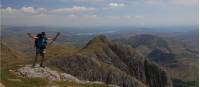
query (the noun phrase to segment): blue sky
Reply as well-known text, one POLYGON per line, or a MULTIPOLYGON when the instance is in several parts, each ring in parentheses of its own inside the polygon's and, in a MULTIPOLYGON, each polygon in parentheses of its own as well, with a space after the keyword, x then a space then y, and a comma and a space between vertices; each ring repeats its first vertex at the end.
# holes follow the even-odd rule
POLYGON ((143 26, 141 27, 158 26, 189 26, 198 25, 198 17, 199 13, 198 4, 198 0, 1 0, 1 7, 2 23, 3 25, 24 26, 66 26, 64 27, 73 26, 83 27, 86 26, 134 26, 138 27, 143 26))

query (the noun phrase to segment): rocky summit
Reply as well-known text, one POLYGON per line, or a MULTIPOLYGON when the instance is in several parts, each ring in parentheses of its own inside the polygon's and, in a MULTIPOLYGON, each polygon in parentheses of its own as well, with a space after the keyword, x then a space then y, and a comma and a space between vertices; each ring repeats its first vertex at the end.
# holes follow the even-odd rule
MULTIPOLYGON (((90 81, 80 80, 77 78, 69 74, 65 73, 61 73, 57 71, 51 70, 51 69, 47 67, 43 68, 38 66, 40 65, 36 65, 36 67, 34 68, 30 66, 32 65, 25 65, 25 66, 20 68, 15 71, 16 75, 18 76, 32 78, 41 78, 48 79, 50 81, 71 81, 81 84, 105 84, 105 83, 98 81, 90 81)), ((109 84, 108 86, 113 87, 117 87, 119 86, 109 84)))
POLYGON ((118 43, 115 43, 109 40, 107 37, 103 36, 97 36, 97 37, 88 42, 88 44, 78 52, 76 54, 69 56, 67 55, 52 61, 48 64, 55 65, 61 69, 65 72, 77 77, 78 78, 84 80, 97 81, 101 81, 106 83, 107 84, 113 84, 118 85, 121 87, 172 87, 172 82, 170 78, 163 68, 161 68, 156 64, 152 62, 146 58, 140 53, 135 49, 129 46, 118 43))

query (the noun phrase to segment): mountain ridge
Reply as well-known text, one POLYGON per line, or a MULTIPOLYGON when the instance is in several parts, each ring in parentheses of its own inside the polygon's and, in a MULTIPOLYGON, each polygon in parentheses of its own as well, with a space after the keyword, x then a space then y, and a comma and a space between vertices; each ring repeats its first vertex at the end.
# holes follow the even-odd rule
POLYGON ((119 43, 114 43, 110 41, 107 37, 100 35, 89 41, 88 44, 77 53, 71 56, 60 58, 54 62, 53 63, 63 70, 63 71, 73 75, 79 78, 80 79, 92 80, 103 81, 110 84, 114 84, 118 85, 122 87, 172 87, 172 83, 169 76, 167 74, 164 70, 160 68, 155 64, 151 62, 146 58, 139 53, 134 49, 129 46, 124 45, 119 43))

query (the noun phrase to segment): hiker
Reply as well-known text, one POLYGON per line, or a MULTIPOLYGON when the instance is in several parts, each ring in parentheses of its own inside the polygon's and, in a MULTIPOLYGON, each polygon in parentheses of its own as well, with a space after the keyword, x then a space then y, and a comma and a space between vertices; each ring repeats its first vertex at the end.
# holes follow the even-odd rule
POLYGON ((37 36, 32 35, 31 33, 27 33, 28 36, 34 40, 35 40, 36 55, 34 61, 33 60, 33 65, 31 66, 35 67, 37 60, 39 55, 42 57, 40 65, 40 67, 45 67, 43 63, 45 58, 45 55, 46 51, 45 51, 48 46, 49 46, 56 40, 60 33, 58 32, 56 36, 53 38, 47 37, 45 33, 46 32, 42 32, 42 33, 37 34, 37 36), (48 45, 48 42, 46 41, 51 40, 51 41, 48 45))

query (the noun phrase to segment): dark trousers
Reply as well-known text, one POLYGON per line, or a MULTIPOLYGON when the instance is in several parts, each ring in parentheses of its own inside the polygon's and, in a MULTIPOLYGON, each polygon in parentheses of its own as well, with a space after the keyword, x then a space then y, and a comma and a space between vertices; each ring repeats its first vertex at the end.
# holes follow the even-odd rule
POLYGON ((33 62, 33 67, 35 67, 37 60, 40 54, 41 58, 42 57, 40 65, 42 68, 44 66, 43 62, 44 64, 45 54, 45 49, 42 49, 36 48, 36 55, 33 62))

